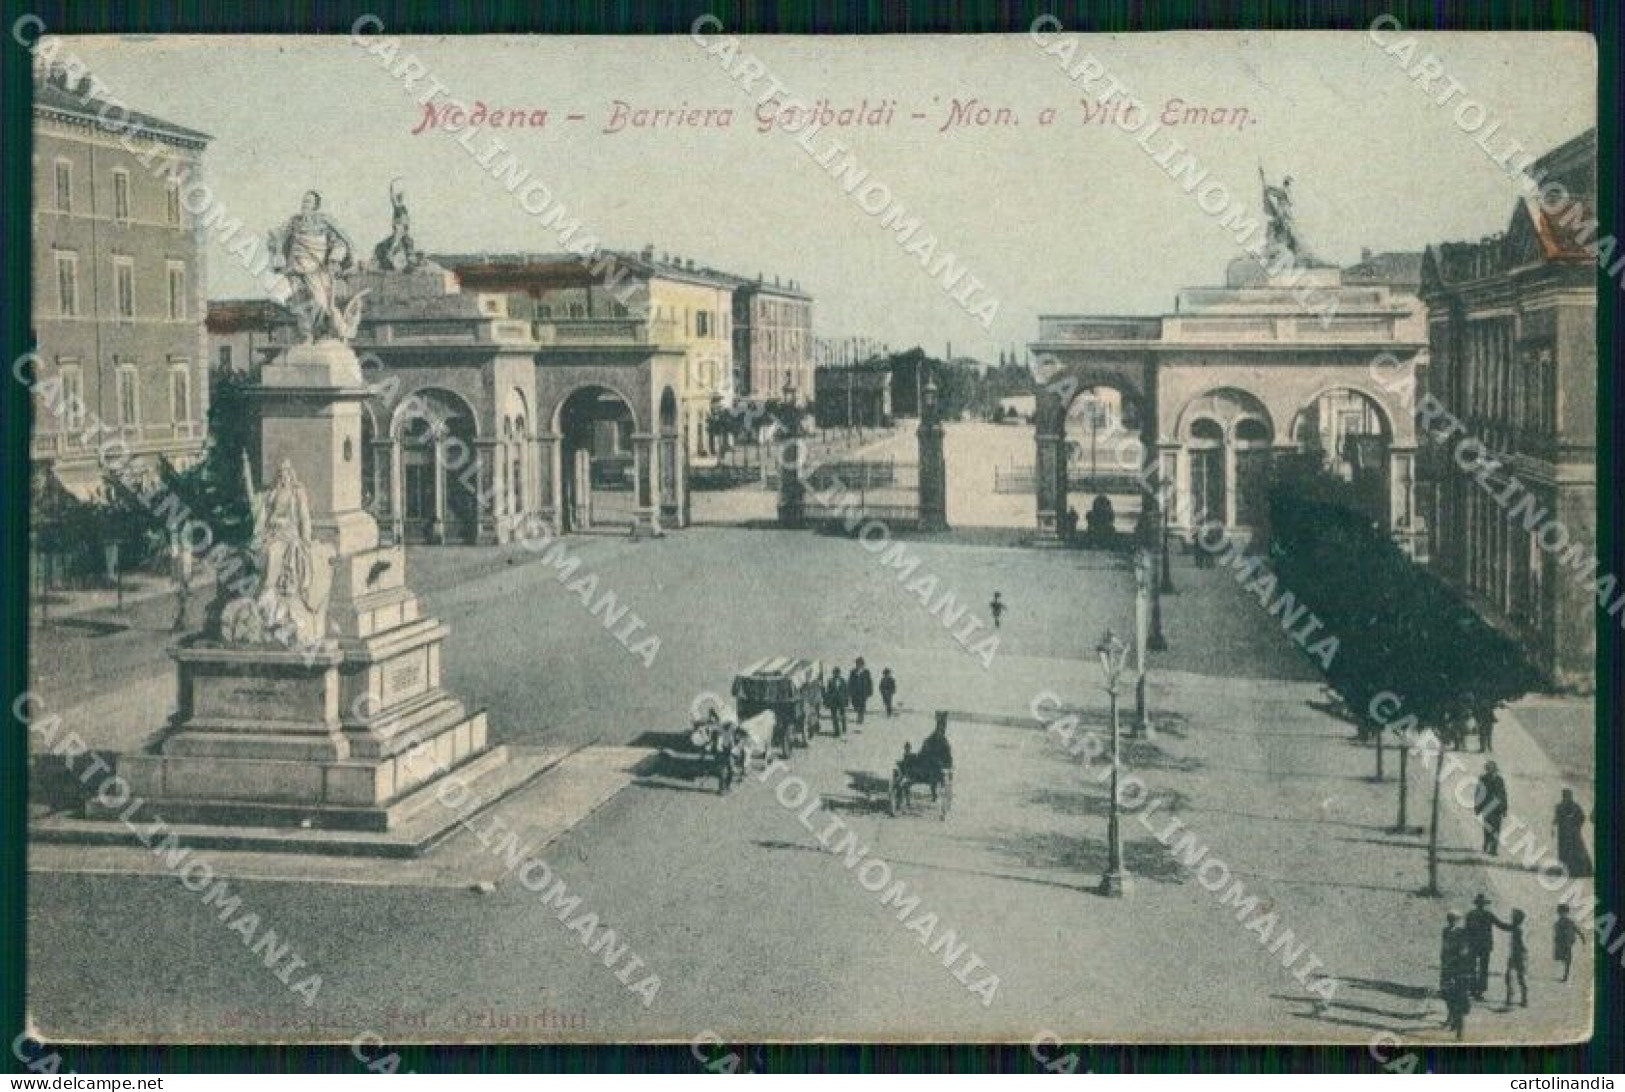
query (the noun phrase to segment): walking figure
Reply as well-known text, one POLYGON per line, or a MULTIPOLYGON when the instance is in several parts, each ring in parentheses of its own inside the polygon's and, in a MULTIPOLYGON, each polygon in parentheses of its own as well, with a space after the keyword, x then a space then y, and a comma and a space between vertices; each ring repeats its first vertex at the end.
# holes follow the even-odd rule
POLYGON ((879 693, 884 706, 886 717, 891 718, 894 714, 893 707, 897 684, 890 668, 884 668, 879 684, 879 693))
POLYGON ((825 703, 831 714, 833 734, 837 737, 844 736, 846 729, 846 708, 849 697, 847 684, 841 675, 839 667, 834 667, 824 691, 825 703))
POLYGON ((1481 893, 1473 899, 1473 908, 1466 915, 1463 929, 1470 960, 1471 982, 1470 988, 1473 999, 1483 1000, 1488 987, 1493 949, 1495 928, 1509 929, 1509 925, 1498 918, 1488 908, 1491 900, 1481 893))
POLYGON ((992 616, 995 628, 1000 628, 1002 616, 1006 608, 999 591, 995 591, 992 599, 989 605, 990 612, 992 616))
POLYGON ((1528 1007, 1528 992, 1526 976, 1527 964, 1527 949, 1524 935, 1525 913, 1520 909, 1513 909, 1508 930, 1510 934, 1510 948, 1504 976, 1506 994, 1505 1007, 1510 1009, 1513 1003, 1514 985, 1515 981, 1520 994, 1519 1007, 1528 1007))
POLYGON ((1440 992, 1446 1007, 1445 1027, 1455 1033, 1458 1040, 1464 1036, 1465 1019, 1471 1008, 1469 985, 1470 955, 1466 942, 1466 936, 1459 914, 1449 912, 1441 938, 1440 961, 1440 992))
POLYGON ((863 657, 858 657, 849 676, 848 687, 851 703, 856 715, 858 724, 862 725, 865 721, 866 705, 873 691, 872 675, 865 665, 863 657))
POLYGON ((1496 857, 1499 851, 1501 827, 1509 806, 1507 788, 1495 761, 1486 761, 1484 771, 1477 784, 1475 792, 1475 808, 1483 828, 1483 852, 1496 857))
POLYGON ((1571 916, 1570 907, 1566 904, 1559 904, 1557 908, 1558 915, 1554 927, 1554 958, 1562 967, 1561 981, 1565 982, 1569 979, 1575 946, 1582 936, 1581 929, 1571 916))
POLYGON ((1561 799, 1555 810, 1554 820, 1557 842, 1557 854, 1562 867, 1570 878, 1583 878, 1593 875, 1592 860, 1585 844, 1584 829, 1586 814, 1581 806, 1574 799, 1572 790, 1564 788, 1561 793, 1561 799))

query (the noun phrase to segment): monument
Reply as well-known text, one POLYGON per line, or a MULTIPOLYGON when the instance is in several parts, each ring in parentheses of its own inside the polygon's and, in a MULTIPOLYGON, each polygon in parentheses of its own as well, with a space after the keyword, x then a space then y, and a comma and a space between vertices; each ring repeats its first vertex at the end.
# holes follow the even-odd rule
POLYGON ((320 196, 312 192, 278 237, 283 300, 296 314, 303 339, 263 368, 256 394, 260 408, 260 490, 248 474, 255 519, 251 552, 258 585, 253 594, 217 602, 205 631, 171 649, 178 666, 178 708, 164 731, 146 750, 119 758, 116 772, 190 843, 406 854, 419 851, 465 816, 467 799, 490 801, 538 773, 490 742, 485 712, 470 708, 443 687, 441 646, 449 630, 428 616, 407 583, 404 548, 380 545, 378 526, 361 503, 361 403, 370 395, 349 341, 356 329, 362 292, 340 303, 334 273, 349 265, 349 241, 320 211, 320 196), (442 779, 456 777, 461 811, 435 801, 442 779))

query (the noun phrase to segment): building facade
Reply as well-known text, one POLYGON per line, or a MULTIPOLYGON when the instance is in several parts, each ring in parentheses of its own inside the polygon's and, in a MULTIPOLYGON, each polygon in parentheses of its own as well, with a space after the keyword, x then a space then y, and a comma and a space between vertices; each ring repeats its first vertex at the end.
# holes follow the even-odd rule
POLYGON ((734 290, 740 279, 674 256, 656 256, 652 247, 638 253, 615 253, 619 282, 611 287, 576 256, 565 254, 439 255, 436 260, 456 273, 466 291, 504 295, 510 317, 561 326, 571 337, 590 339, 596 322, 611 333, 630 320, 640 320, 642 333, 663 347, 680 353, 683 361, 678 401, 681 437, 691 460, 714 459, 720 447, 709 426, 714 407, 732 404, 736 396, 734 350, 734 290))
POLYGON ((1596 609, 1618 603, 1598 570, 1596 550, 1596 255, 1588 248, 1596 232, 1596 132, 1592 129, 1549 153, 1531 167, 1530 175, 1562 186, 1571 200, 1552 212, 1532 198, 1517 203, 1505 233, 1474 242, 1440 244, 1426 251, 1421 290, 1427 306, 1431 361, 1425 389, 1466 427, 1452 436, 1435 435, 1425 449, 1424 471, 1432 486, 1431 552, 1434 568, 1469 598, 1488 620, 1516 636, 1554 687, 1584 691, 1595 689, 1596 609))
POLYGON ((825 366, 816 369, 814 406, 816 424, 821 428, 880 428, 892 423, 891 372, 883 367, 841 366, 825 366))
POLYGON ((137 111, 112 113, 126 124, 114 131, 99 120, 105 104, 90 96, 88 76, 75 85, 58 70, 37 77, 33 110, 32 324, 38 359, 36 380, 56 385, 63 397, 37 403, 30 455, 35 469, 55 476, 65 488, 83 497, 98 491, 104 476, 97 449, 115 433, 138 467, 155 468, 161 458, 183 467, 204 454, 208 398, 201 226, 185 207, 176 179, 198 173, 210 136, 137 111))
POLYGON ((801 291, 795 281, 767 280, 760 276, 755 280, 735 280, 733 294, 733 353, 736 397, 762 401, 781 398, 786 385, 793 386, 804 402, 812 397, 815 387, 813 370, 811 297, 801 291))

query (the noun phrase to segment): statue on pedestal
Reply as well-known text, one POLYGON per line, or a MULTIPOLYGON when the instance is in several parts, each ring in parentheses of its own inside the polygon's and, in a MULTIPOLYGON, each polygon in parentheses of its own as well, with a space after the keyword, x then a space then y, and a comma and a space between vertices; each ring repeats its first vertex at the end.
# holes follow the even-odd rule
POLYGON ((282 275, 273 296, 294 313, 302 340, 307 344, 330 339, 347 342, 355 336, 364 292, 354 294, 339 308, 334 273, 347 271, 353 266, 353 247, 348 237, 321 211, 321 195, 312 189, 304 195, 299 213, 269 235, 272 268, 282 275))
POLYGON ((251 546, 260 580, 258 595, 240 597, 227 604, 221 615, 221 637, 229 643, 304 645, 320 640, 326 635, 326 610, 330 579, 328 549, 313 537, 309 498, 289 461, 283 460, 272 488, 256 495, 250 478, 247 486, 254 514, 254 530, 251 546))
POLYGON ((1283 254, 1290 255, 1293 262, 1302 265, 1316 264, 1296 225, 1292 192, 1292 176, 1286 175, 1280 186, 1270 185, 1260 165, 1259 176, 1263 192, 1263 204, 1266 221, 1266 241, 1267 259, 1273 263, 1283 254))
POLYGON ((374 251, 374 262, 378 269, 395 272, 413 272, 425 263, 424 257, 417 249, 411 234, 410 215, 406 205, 401 180, 397 178, 390 183, 390 198, 392 213, 392 233, 376 245, 374 251))

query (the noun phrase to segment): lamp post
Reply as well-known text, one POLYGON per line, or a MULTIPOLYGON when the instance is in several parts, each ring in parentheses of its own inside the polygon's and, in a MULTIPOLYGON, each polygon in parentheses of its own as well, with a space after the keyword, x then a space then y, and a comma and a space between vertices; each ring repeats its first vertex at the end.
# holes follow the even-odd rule
POLYGON ((1126 879, 1123 863, 1119 809, 1120 746, 1118 704, 1118 683, 1130 647, 1115 637, 1108 628, 1096 650, 1100 661, 1108 697, 1111 733, 1111 770, 1108 833, 1108 856, 1106 868, 1098 889, 1100 894, 1118 898, 1124 894, 1126 879))

